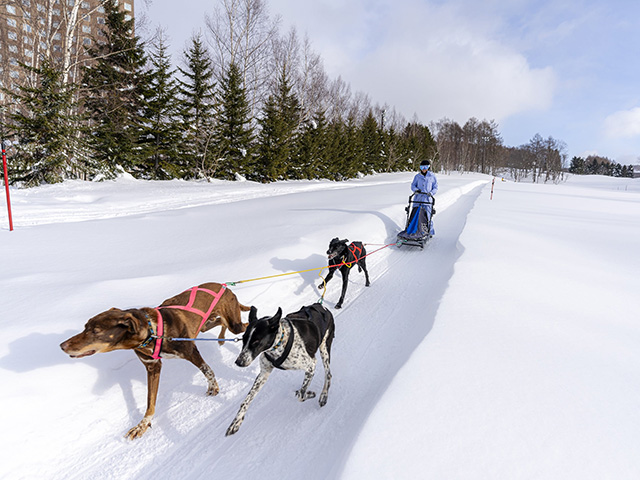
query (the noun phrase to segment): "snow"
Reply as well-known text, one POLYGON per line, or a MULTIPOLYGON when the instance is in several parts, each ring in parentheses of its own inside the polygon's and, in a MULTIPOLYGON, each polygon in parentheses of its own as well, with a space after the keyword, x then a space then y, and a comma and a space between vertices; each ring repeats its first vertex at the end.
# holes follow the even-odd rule
MULTIPOLYGON (((340 479, 446 478, 451 479, 640 479, 640 350, 639 299, 640 180, 574 176, 561 185, 538 185, 497 180, 490 200, 491 177, 475 174, 438 175, 436 235, 424 250, 394 246, 380 249, 367 258, 373 285, 365 289, 363 275, 352 271, 344 309, 335 310, 341 280, 330 282, 324 302, 335 313, 336 333, 332 354, 333 379, 327 405, 321 409, 315 399, 299 404, 293 393, 302 383, 302 372, 275 372, 253 402, 238 433, 227 439, 225 432, 258 371, 257 361, 245 370, 234 365, 240 344, 199 343, 200 352, 215 372, 222 392, 207 398, 205 377, 187 361, 167 359, 164 363, 153 427, 139 440, 128 442, 122 436, 143 417, 146 399, 146 371, 130 350, 70 360, 58 347, 62 341, 81 330, 87 319, 105 309, 152 306, 198 283, 254 280, 231 287, 243 304, 257 306, 260 315, 294 311, 319 299, 319 269, 259 281, 255 278, 323 267, 329 239, 338 237, 364 241, 371 252, 392 241, 403 224, 412 173, 373 175, 345 182, 281 182, 265 185, 248 182, 145 182, 127 178, 97 183, 77 181, 11 192, 15 230, 10 233, 5 209, 0 215, 0 242, 4 256, 0 277, 3 311, 0 321, 1 479, 135 479, 176 478, 273 479, 277 478, 340 479)), ((311 387, 319 392, 324 373, 320 364, 311 387)))

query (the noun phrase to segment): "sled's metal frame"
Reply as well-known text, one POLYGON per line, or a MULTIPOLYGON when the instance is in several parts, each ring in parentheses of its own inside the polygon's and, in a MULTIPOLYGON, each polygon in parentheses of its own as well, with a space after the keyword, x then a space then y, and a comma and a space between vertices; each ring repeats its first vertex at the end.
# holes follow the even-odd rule
MULTIPOLYGON (((435 199, 432 194, 430 197, 431 201, 416 201, 412 199, 417 193, 416 191, 409 196, 408 205, 404 208, 407 215, 405 226, 405 232, 409 225, 411 213, 414 208, 421 205, 430 205, 432 208, 429 216, 428 231, 429 232, 431 231, 432 224, 432 220, 435 210, 435 199)), ((411 246, 418 246, 423 250, 425 244, 431 237, 430 233, 418 239, 406 239, 398 238, 396 245, 399 248, 404 245, 411 246)))

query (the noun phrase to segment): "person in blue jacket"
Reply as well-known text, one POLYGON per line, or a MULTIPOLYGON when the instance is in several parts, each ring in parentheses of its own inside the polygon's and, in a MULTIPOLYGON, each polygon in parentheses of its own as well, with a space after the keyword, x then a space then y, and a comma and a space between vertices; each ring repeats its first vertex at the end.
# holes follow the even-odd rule
MULTIPOLYGON (((431 196, 434 196, 438 190, 438 184, 437 179, 434 173, 430 171, 431 163, 429 160, 424 160, 419 164, 420 172, 415 175, 411 185, 411 189, 415 194, 413 198, 413 202, 427 202, 432 203, 431 196)), ((421 209, 427 216, 427 223, 432 213, 432 204, 423 204, 421 209)), ((435 232, 432 223, 430 234, 432 237, 435 232)))

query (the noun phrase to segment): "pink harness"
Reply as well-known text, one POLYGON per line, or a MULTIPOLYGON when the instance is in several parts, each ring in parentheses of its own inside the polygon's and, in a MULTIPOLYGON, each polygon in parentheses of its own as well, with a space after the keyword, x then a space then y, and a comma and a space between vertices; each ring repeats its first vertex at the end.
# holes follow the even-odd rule
POLYGON ((152 356, 155 359, 161 359, 160 354, 162 346, 164 327, 163 319, 160 310, 169 308, 182 310, 197 314, 201 316, 202 320, 198 329, 196 336, 200 331, 228 286, 223 283, 218 293, 211 290, 199 287, 194 287, 190 289, 190 298, 186 306, 176 305, 163 306, 156 308, 158 316, 157 321, 157 335, 154 350, 152 356), (206 313, 193 307, 198 292, 204 292, 212 295, 213 299, 206 313))

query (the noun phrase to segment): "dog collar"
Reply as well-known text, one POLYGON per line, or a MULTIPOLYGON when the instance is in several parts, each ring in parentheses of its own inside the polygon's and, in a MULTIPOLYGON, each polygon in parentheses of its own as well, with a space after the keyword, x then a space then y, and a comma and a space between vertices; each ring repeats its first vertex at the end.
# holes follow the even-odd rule
POLYGON ((281 334, 280 338, 277 343, 274 346, 270 349, 274 351, 281 346, 285 335, 285 331, 284 327, 282 323, 280 323, 281 329, 281 334))
POLYGON ((157 335, 155 334, 150 318, 146 312, 143 313, 147 319, 149 329, 149 333, 147 337, 143 343, 135 349, 145 348, 150 343, 152 339, 155 339, 155 344, 153 352, 151 357, 156 360, 161 358, 160 353, 161 352, 164 329, 163 320, 161 315, 160 310, 156 309, 158 315, 157 324, 157 335))
MULTIPOLYGON (((294 333, 292 324, 288 321, 289 325, 289 336, 285 347, 283 352, 277 359, 273 359, 267 355, 267 357, 275 368, 282 369, 281 365, 282 365, 287 358, 291 350, 293 345, 294 333)), ((284 327, 281 322, 282 331, 282 335, 278 343, 274 348, 274 349, 281 345, 284 337, 284 327)))
POLYGON ((144 348, 145 347, 150 343, 152 339, 155 335, 151 322, 147 314, 145 312, 145 317, 146 317, 149 329, 149 333, 147 337, 144 341, 144 342, 139 345, 136 349, 144 348))

